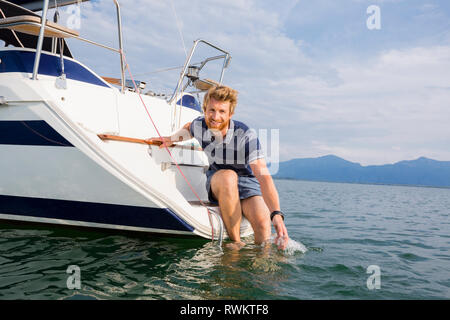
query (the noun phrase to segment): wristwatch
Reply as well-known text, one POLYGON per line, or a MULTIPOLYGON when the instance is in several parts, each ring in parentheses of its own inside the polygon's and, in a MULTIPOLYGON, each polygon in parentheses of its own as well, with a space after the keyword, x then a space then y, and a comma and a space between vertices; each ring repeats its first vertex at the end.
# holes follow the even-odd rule
POLYGON ((272 222, 275 215, 280 215, 282 218, 284 222, 284 214, 280 211, 274 211, 270 214, 270 218, 272 222))

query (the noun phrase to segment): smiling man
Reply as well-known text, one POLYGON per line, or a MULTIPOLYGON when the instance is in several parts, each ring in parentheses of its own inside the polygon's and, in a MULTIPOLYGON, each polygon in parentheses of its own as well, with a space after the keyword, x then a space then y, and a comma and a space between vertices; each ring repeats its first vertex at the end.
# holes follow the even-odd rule
POLYGON ((232 119, 237 102, 237 91, 225 86, 218 86, 209 89, 204 98, 203 106, 204 116, 201 116, 186 124, 178 131, 168 137, 154 138, 148 139, 153 142, 162 142, 161 147, 174 145, 173 143, 194 138, 198 140, 209 159, 210 167, 206 173, 207 177, 206 187, 210 201, 219 205, 225 227, 234 247, 239 248, 243 245, 240 238, 240 226, 243 215, 251 224, 254 231, 255 243, 260 244, 270 240, 271 228, 271 220, 277 233, 276 241, 281 249, 287 248, 288 236, 283 214, 280 210, 279 197, 275 186, 264 159, 259 141, 255 132, 243 123, 232 119))

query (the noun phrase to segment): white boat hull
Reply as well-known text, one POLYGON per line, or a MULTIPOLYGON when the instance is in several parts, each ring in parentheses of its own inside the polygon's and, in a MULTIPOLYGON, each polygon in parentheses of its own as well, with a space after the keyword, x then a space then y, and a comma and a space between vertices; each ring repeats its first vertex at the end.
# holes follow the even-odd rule
MULTIPOLYGON (((0 54, 0 94, 8 103, 0 106, 0 219, 157 233, 195 235, 207 238, 216 237, 221 226, 216 218, 211 229, 207 208, 191 203, 197 199, 165 150, 146 145, 114 141, 104 142, 96 134, 109 133, 138 138, 148 138, 157 134, 137 93, 133 92, 120 93, 118 89, 109 85, 89 69, 73 59, 65 58, 67 79, 65 89, 56 88, 57 75, 41 73, 40 69, 38 80, 31 80, 28 66, 34 54, 31 49, 1 49, 0 54)), ((165 100, 148 96, 142 96, 146 106, 161 134, 170 134, 170 117, 175 113, 183 124, 199 115, 199 111, 168 104, 165 100)), ((206 156, 200 151, 178 151, 173 149, 172 153, 203 202, 207 200, 204 170, 208 165, 206 156)), ((55 64, 60 56, 43 53, 41 64, 55 64)), ((249 224, 245 219, 241 229, 243 237, 253 233, 249 224)))

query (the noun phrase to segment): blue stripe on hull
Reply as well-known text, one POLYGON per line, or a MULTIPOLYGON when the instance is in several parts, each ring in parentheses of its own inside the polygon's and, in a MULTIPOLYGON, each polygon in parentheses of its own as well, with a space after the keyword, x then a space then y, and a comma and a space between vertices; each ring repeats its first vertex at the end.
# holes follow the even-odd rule
POLYGON ((28 145, 51 146, 63 146, 72 147, 74 146, 43 120, 32 120, 30 121, 0 121, 0 144, 17 145, 28 145))
MULTIPOLYGON (((34 65, 35 53, 36 52, 8 50, 0 51, 0 57, 1 61, 0 66, 0 73, 9 72, 17 72, 32 73, 34 65)), ((71 79, 109 88, 111 88, 101 80, 101 79, 81 65, 71 60, 64 59, 64 71, 67 79, 71 79)), ((47 54, 43 52, 41 56, 38 70, 38 74, 59 77, 62 71, 60 57, 47 54)))
POLYGON ((0 195, 0 213, 31 217, 59 219, 86 222, 107 224, 121 226, 126 226, 192 232, 194 229, 169 209, 167 208, 157 208, 87 202, 26 197, 0 195))

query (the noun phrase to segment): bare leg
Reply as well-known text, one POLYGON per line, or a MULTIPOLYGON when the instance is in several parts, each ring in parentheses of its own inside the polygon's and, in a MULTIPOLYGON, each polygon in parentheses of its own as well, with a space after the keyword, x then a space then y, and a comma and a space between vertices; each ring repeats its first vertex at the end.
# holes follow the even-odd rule
POLYGON ((241 200, 241 204, 244 216, 248 219, 254 231, 255 243, 257 244, 261 244, 266 241, 270 240, 271 230, 270 212, 262 197, 260 196, 253 196, 243 200, 241 200))
POLYGON ((215 197, 218 201, 222 216, 223 221, 229 237, 233 241, 240 243, 240 227, 242 218, 242 214, 239 196, 238 185, 238 175, 232 170, 218 170, 213 176, 211 180, 211 189, 215 197))

